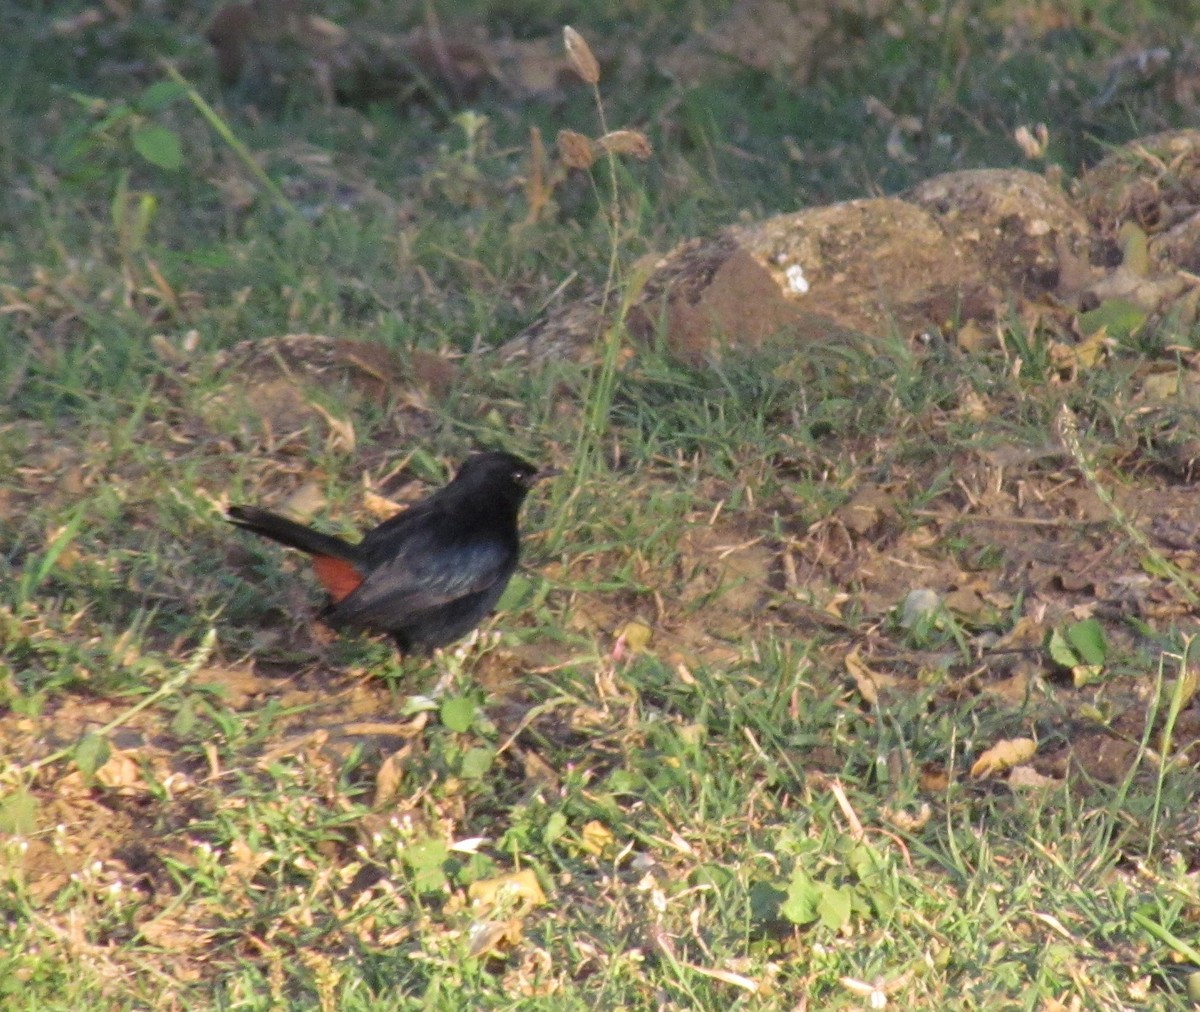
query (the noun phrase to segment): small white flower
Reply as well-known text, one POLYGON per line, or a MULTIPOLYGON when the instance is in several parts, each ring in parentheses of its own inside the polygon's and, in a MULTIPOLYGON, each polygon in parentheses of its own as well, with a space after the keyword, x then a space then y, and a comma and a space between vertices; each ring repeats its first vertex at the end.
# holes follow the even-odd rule
POLYGON ((809 282, 805 276, 802 266, 798 264, 793 264, 786 268, 785 274, 790 291, 796 294, 804 294, 808 292, 810 288, 809 282))

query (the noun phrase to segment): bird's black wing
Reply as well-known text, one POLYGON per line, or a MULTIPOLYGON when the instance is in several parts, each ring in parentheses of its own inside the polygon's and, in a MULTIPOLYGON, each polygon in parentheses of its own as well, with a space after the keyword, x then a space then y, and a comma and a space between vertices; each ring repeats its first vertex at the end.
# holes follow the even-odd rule
POLYGON ((407 521, 394 527, 388 540, 377 539, 367 548, 373 562, 365 581, 327 615, 334 623, 364 627, 389 628, 401 624, 404 617, 434 609, 468 595, 481 593, 508 579, 516 565, 518 550, 515 534, 482 527, 467 531, 448 523, 442 511, 422 511, 415 517, 412 510, 395 519, 407 521))

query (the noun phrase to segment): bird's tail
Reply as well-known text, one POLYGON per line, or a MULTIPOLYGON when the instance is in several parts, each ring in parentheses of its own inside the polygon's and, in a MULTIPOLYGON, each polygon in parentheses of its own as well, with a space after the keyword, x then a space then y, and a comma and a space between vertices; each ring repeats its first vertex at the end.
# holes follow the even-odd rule
POLYGON ((282 544, 316 556, 325 556, 354 563, 358 562, 359 554, 356 546, 337 537, 328 535, 264 509, 252 506, 230 506, 227 513, 229 521, 237 526, 282 544))
POLYGON ((364 574, 360 561, 361 553, 359 547, 334 536, 324 534, 306 526, 261 508, 249 506, 231 506, 228 511, 228 521, 242 528, 290 547, 298 549, 311 556, 317 578, 329 593, 331 601, 335 604, 345 599, 363 582, 364 574))

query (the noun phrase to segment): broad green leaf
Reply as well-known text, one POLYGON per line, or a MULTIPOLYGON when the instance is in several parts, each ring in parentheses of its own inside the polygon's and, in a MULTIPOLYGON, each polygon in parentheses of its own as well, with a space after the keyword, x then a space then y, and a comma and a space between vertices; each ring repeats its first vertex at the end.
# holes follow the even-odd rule
POLYGON ((177 82, 166 80, 156 82, 145 89, 137 102, 138 108, 144 112, 152 112, 164 107, 186 95, 186 88, 177 82))
POLYGON ((19 788, 0 800, 0 834, 28 836, 36 830, 37 801, 25 788, 19 788))
POLYGON ((493 749, 486 747, 480 746, 469 749, 463 757, 460 769, 461 776, 465 779, 474 780, 481 779, 491 767, 495 754, 493 749))
POLYGON ((1052 660, 1057 664, 1066 668, 1072 668, 1080 663, 1080 659, 1071 646, 1067 639, 1059 629, 1053 629, 1047 640, 1047 650, 1052 660))
POLYGON ((1103 302, 1093 310, 1080 314, 1078 321, 1079 329, 1082 334, 1089 336, 1103 329, 1109 337, 1119 340, 1127 338, 1144 324, 1147 318, 1147 312, 1133 302, 1121 299, 1110 299, 1103 302))
POLYGON ((89 731, 80 740, 73 752, 73 759, 78 769, 88 778, 92 777, 104 764, 111 754, 111 749, 106 739, 102 736, 89 731))
POLYGON ((448 697, 442 704, 440 710, 440 720, 449 730, 459 733, 463 733, 470 729, 475 718, 477 708, 475 702, 468 697, 448 697))
POLYGON ((792 923, 800 925, 812 923, 820 917, 820 906, 822 899, 822 886, 801 869, 796 869, 788 886, 786 899, 779 910, 792 923))
POLYGON ((750 914, 753 921, 760 924, 777 922, 782 913, 782 906, 787 899, 787 894, 771 883, 759 880, 751 884, 749 891, 750 914))
POLYGON ((850 922, 853 903, 853 894, 851 888, 844 886, 840 887, 824 884, 820 888, 820 896, 817 909, 822 924, 832 930, 839 930, 850 922))
POLYGON ((194 697, 189 695, 183 700, 170 724, 170 729, 173 735, 180 738, 189 738, 197 726, 197 718, 194 697))
POLYGON ((163 169, 172 170, 180 168, 183 163, 183 155, 178 137, 172 130, 153 124, 139 127, 132 132, 131 137, 134 148, 141 156, 151 163, 163 169))
POLYGON ((405 849, 402 855, 403 860, 413 873, 412 885, 419 892, 425 893, 437 891, 445 887, 447 879, 444 867, 449 855, 448 846, 441 840, 425 840, 413 844, 405 849))
POLYGON ((544 843, 548 844, 552 844, 558 840, 564 833, 568 823, 566 815, 561 812, 554 812, 550 816, 543 830, 542 835, 544 843))
POLYGON ((1107 658, 1107 645, 1103 628, 1097 619, 1089 618, 1069 625, 1066 630, 1066 634, 1072 646, 1083 662, 1089 665, 1103 665, 1107 658))

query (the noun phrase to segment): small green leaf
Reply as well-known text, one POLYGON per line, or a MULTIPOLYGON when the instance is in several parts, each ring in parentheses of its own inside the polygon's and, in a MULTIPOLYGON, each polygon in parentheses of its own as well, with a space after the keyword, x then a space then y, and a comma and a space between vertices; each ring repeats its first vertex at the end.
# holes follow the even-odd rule
POLYGON ((1078 321, 1080 332, 1088 337, 1104 327, 1107 336, 1120 340, 1128 337, 1135 332, 1146 322, 1147 312, 1134 303, 1123 299, 1110 299, 1103 302, 1093 310, 1080 314, 1078 321))
POLYGON ((514 610, 522 606, 531 595, 533 584, 529 578, 521 573, 517 573, 513 576, 505 590, 498 604, 498 610, 503 611, 514 610))
POLYGON ((412 886, 419 892, 426 893, 436 891, 445 887, 447 883, 445 868, 449 855, 447 845, 441 840, 424 840, 411 845, 403 851, 402 858, 413 874, 412 886))
POLYGON ((1103 628, 1097 619, 1091 618, 1070 624, 1065 631, 1075 651, 1086 664, 1099 666, 1104 664, 1107 658, 1107 645, 1103 628))
POLYGON ((463 757, 460 768, 460 774, 464 779, 473 780, 481 779, 491 767, 495 754, 493 749, 486 747, 480 746, 469 749, 463 757))
POLYGON ((758 924, 768 924, 778 921, 782 913, 782 904, 787 900, 787 894, 769 882, 761 881, 755 881, 749 889, 749 902, 751 919, 758 924))
POLYGON ((710 863, 698 866, 691 874, 689 878, 689 884, 696 886, 706 886, 721 890, 727 888, 735 882, 735 872, 725 866, 710 863))
POLYGON ((188 738, 193 732, 197 724, 197 718, 194 697, 190 695, 183 700, 170 724, 170 729, 173 735, 178 738, 188 738))
POLYGON ((1195 971, 1187 975, 1186 980, 1186 988, 1189 1000, 1196 1004, 1200 1004, 1200 971, 1195 971))
POLYGON ((568 821, 566 815, 561 812, 554 812, 550 816, 543 830, 542 834, 543 842, 548 845, 553 843, 560 839, 567 827, 568 821))
POLYGON ((832 930, 839 930, 850 922, 853 903, 853 893, 849 887, 836 887, 826 884, 820 887, 820 898, 816 909, 822 924, 832 930))
POLYGON ((172 170, 180 168, 183 163, 183 155, 178 137, 172 130, 153 124, 139 127, 132 131, 131 137, 134 148, 141 156, 151 163, 163 169, 172 170))
POLYGON ((174 81, 165 80, 156 82, 145 89, 137 102, 138 108, 144 112, 153 112, 165 107, 180 98, 186 96, 186 88, 174 81))
POLYGON ((475 702, 467 696, 446 698, 440 708, 440 720, 449 730, 459 733, 463 733, 469 730, 475 718, 477 708, 475 702))
POLYGON ((791 922, 798 925, 805 925, 817 920, 820 915, 820 908, 823 888, 801 869, 796 869, 788 886, 786 899, 780 907, 780 913, 791 922))
POLYGON ((20 788, 0 800, 0 833, 25 836, 32 834, 36 829, 37 801, 26 789, 20 788))
POLYGON ((107 740, 102 736, 89 731, 80 740, 74 749, 72 757, 77 767, 87 778, 91 778, 109 758, 111 750, 107 740))
POLYGON ((1063 668, 1072 668, 1080 663, 1080 659, 1074 651, 1066 638, 1060 630, 1056 629, 1051 632, 1047 641, 1047 650, 1052 660, 1063 668))

